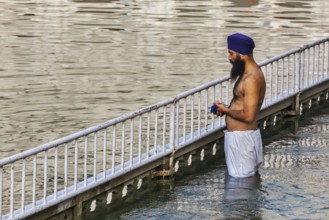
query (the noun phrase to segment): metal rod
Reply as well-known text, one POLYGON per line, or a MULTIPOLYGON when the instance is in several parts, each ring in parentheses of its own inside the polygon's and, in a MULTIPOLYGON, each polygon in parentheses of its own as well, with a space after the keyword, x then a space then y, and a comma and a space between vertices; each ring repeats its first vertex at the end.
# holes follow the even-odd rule
POLYGON ((74 162, 74 191, 78 190, 77 189, 77 185, 78 181, 77 182, 78 170, 78 143, 76 139, 75 141, 75 148, 74 157, 75 155, 74 162))
POLYGON ((329 42, 327 42, 327 63, 326 74, 326 78, 328 76, 329 72, 329 42))
POLYGON ((155 112, 155 124, 154 139, 154 152, 156 155, 157 151, 158 137, 158 109, 156 109, 155 112))
POLYGON ((11 164, 10 167, 10 217, 13 218, 14 216, 14 164, 11 164))
POLYGON ((315 69, 315 47, 312 47, 312 85, 314 83, 314 79, 315 69))
POLYGON ((67 195, 68 191, 67 192, 68 184, 68 147, 66 143, 65 146, 65 150, 63 151, 65 151, 64 155, 65 153, 64 158, 65 158, 64 161, 64 187, 65 195, 67 195))
POLYGON ((122 135, 121 150, 121 170, 124 170, 125 152, 125 124, 123 121, 122 126, 122 135))
POLYGON ((3 191, 3 168, 4 167, 0 166, 0 219, 2 219, 2 207, 3 191))
POLYGON ((166 111, 166 107, 163 107, 163 135, 162 152, 165 152, 166 136, 166 113, 167 115, 166 111))
POLYGON ((317 48, 318 48, 317 59, 318 63, 317 64, 317 82, 319 82, 319 80, 320 76, 319 78, 320 72, 320 45, 318 45, 317 48))
POLYGON ((279 72, 278 61, 275 62, 276 67, 276 71, 275 82, 275 99, 278 100, 278 76, 279 72))
POLYGON ((88 136, 85 136, 84 141, 84 186, 88 185, 87 184, 88 172, 88 136))
MULTIPOLYGON (((25 211, 25 191, 26 183, 25 179, 26 171, 26 159, 23 159, 22 162, 22 187, 21 194, 22 192, 21 199, 21 207, 23 214, 25 211)), ((2 175, 0 172, 1 178, 1 182, 2 180, 2 175)), ((0 196, 1 199, 0 200, 2 200, 2 196, 0 196)), ((1 220, 1 216, 0 214, 0 218, 1 220)), ((0 189, 1 190, 2 192, 2 189, 0 189)), ((1 210, 1 206, 0 208, 1 210)), ((1 192, 0 193, 1 195, 1 192)))
POLYGON ((32 195, 32 208, 35 208, 36 204, 36 184, 37 168, 37 157, 35 154, 33 157, 33 180, 32 195))
POLYGON ((209 100, 209 91, 207 88, 205 91, 205 128, 207 128, 208 124, 208 108, 209 102, 208 104, 209 100))
POLYGON ((106 171, 107 155, 107 131, 108 130, 104 129, 103 136, 103 176, 105 179, 106 175, 106 171))
POLYGON ((112 132, 112 174, 116 173, 115 172, 115 163, 116 147, 116 127, 114 124, 112 132))
POLYGON ((194 94, 190 96, 191 98, 191 118, 190 125, 191 129, 190 138, 191 136, 190 140, 193 140, 194 136, 193 138, 194 132, 194 94))
POLYGON ((202 135, 201 134, 201 94, 200 92, 196 93, 198 94, 198 136, 202 135))
MULTIPOLYGON (((216 100, 216 87, 214 86, 212 87, 213 91, 213 96, 212 101, 213 99, 213 104, 216 100)), ((211 114, 212 125, 212 129, 214 129, 215 121, 215 119, 214 114, 211 114)))
POLYGON ((146 142, 146 154, 147 152, 146 159, 150 158, 149 157, 149 153, 150 143, 150 112, 148 112, 147 117, 147 132, 146 139, 147 137, 146 142))
POLYGON ((94 156, 93 160, 94 164, 93 169, 93 180, 96 181, 97 173, 97 149, 98 141, 97 143, 98 134, 96 131, 94 134, 94 156))
POLYGON ((310 75, 310 49, 308 48, 305 50, 307 51, 306 66, 306 73, 307 71, 306 78, 306 84, 307 86, 311 83, 309 81, 310 75))
POLYGON ((138 163, 140 163, 142 159, 141 156, 142 158, 142 152, 141 154, 142 150, 142 116, 139 116, 139 122, 138 137, 138 163))
POLYGON ((129 155, 130 163, 130 167, 134 166, 133 165, 133 148, 134 132, 134 119, 133 117, 130 121, 130 153, 129 151, 130 155, 129 153, 130 157, 129 155))
POLYGON ((58 147, 55 147, 55 153, 54 168, 54 199, 57 199, 57 190, 58 186, 57 188, 58 180, 58 147))
POLYGON ((281 89, 280 94, 283 95, 284 87, 284 59, 281 59, 281 72, 282 70, 281 77, 281 89))
POLYGON ((187 106, 186 98, 184 98, 183 101, 183 143, 187 142, 186 141, 186 104, 187 106))
MULTIPOLYGON (((173 150, 175 146, 174 147, 175 143, 175 103, 173 103, 172 105, 171 103, 170 110, 170 149, 173 150)), ((149 153, 148 151, 147 153, 149 153)))
MULTIPOLYGON (((43 192, 44 190, 43 195, 44 202, 46 205, 47 201, 46 199, 47 195, 47 191, 48 175, 48 151, 49 150, 45 151, 44 160, 44 184, 43 188, 44 186, 43 192)), ((24 161, 25 163, 25 160, 24 161)))
POLYGON ((179 100, 177 100, 177 102, 175 104, 175 145, 178 146, 179 144, 179 100))

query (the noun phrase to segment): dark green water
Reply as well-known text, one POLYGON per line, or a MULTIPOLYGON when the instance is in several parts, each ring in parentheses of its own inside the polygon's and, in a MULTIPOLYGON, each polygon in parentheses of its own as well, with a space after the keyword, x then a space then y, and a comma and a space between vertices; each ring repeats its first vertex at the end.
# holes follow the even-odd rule
POLYGON ((85 215, 84 219, 151 219, 155 220, 172 219, 329 219, 329 192, 328 188, 329 178, 329 138, 328 134, 329 128, 329 102, 327 101, 308 109, 299 118, 287 118, 277 124, 262 131, 264 143, 264 165, 261 169, 259 177, 243 179, 229 178, 226 173, 225 159, 219 154, 207 158, 203 161, 193 163, 191 167, 180 170, 175 175, 173 179, 165 184, 158 182, 147 184, 148 192, 144 193, 135 192, 123 201, 111 204, 104 208, 85 215))

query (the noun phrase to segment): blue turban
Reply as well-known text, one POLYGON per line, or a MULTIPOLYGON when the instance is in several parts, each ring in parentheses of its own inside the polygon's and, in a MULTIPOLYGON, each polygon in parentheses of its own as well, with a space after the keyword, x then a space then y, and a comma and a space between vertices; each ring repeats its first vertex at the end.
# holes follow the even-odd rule
POLYGON ((238 33, 236 33, 227 37, 227 41, 228 49, 232 50, 236 52, 244 55, 248 54, 252 54, 253 50, 255 47, 255 45, 253 39, 248 36, 238 33))

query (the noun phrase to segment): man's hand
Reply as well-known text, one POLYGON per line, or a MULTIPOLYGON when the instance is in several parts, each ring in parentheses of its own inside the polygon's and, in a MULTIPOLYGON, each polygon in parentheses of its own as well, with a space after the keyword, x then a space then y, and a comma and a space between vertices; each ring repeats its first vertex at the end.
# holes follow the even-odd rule
POLYGON ((216 112, 214 112, 214 114, 220 117, 221 117, 228 113, 231 110, 227 107, 226 106, 226 105, 218 101, 214 102, 213 105, 216 105, 218 107, 216 112))

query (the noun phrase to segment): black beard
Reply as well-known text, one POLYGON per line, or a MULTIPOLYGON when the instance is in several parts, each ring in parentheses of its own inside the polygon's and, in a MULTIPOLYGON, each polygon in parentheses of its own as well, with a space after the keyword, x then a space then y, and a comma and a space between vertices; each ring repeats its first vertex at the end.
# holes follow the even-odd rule
POLYGON ((245 70, 245 61, 240 59, 242 58, 240 56, 239 54, 233 62, 231 62, 232 64, 232 66, 230 74, 231 79, 235 80, 235 79, 243 74, 245 70))

